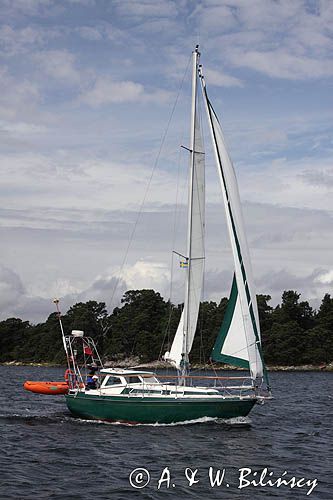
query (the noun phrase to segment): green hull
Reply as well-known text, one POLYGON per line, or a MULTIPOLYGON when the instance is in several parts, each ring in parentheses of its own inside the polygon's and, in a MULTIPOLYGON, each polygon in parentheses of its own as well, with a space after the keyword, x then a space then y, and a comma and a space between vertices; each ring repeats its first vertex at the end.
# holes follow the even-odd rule
POLYGON ((80 393, 76 395, 65 395, 68 408, 73 415, 83 418, 132 423, 173 423, 199 419, 205 417, 230 418, 249 415, 248 414, 256 402, 256 399, 240 399, 236 398, 223 400, 219 399, 185 399, 149 398, 127 398, 116 396, 96 396, 80 393))

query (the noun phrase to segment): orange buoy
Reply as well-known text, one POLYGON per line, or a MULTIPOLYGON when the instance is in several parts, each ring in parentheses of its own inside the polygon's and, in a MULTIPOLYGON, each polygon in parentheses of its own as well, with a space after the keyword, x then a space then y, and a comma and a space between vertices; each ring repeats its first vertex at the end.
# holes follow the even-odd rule
POLYGON ((27 390, 35 393, 51 395, 63 394, 67 394, 69 388, 67 382, 57 381, 53 382, 39 381, 26 381, 22 386, 27 390))

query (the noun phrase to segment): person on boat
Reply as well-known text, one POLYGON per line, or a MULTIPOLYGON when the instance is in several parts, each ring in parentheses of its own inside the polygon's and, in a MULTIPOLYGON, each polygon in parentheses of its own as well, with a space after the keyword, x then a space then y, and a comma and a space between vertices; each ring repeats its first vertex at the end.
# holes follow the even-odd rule
POLYGON ((87 376, 86 388, 91 389, 96 389, 97 387, 99 377, 98 376, 95 372, 99 369, 98 368, 96 364, 92 364, 89 369, 89 372, 87 376))

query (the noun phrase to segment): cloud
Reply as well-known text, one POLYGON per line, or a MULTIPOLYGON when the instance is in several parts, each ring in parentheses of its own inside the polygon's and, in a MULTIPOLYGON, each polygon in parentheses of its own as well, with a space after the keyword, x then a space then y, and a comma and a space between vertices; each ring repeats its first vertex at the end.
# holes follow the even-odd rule
POLYGON ((51 312, 51 301, 38 296, 30 295, 24 286, 20 277, 15 271, 0 264, 0 320, 6 319, 9 317, 19 317, 24 320, 28 320, 36 322, 44 321, 51 312))
POLYGON ((48 76, 65 84, 70 84, 72 85, 80 83, 81 77, 80 72, 75 67, 75 56, 67 50, 45 50, 34 55, 33 58, 38 69, 48 76))
MULTIPOLYGON (((264 32, 274 32, 279 31, 287 26, 292 31, 294 26, 300 22, 299 17, 305 14, 304 4, 303 0, 294 0, 292 3, 287 0, 281 0, 277 2, 273 0, 253 0, 251 3, 240 0, 222 0, 222 3, 227 6, 229 10, 233 13, 238 22, 240 27, 252 30, 260 28, 264 32)), ((211 5, 209 0, 206 3, 207 6, 211 5)))
POLYGON ((130 102, 140 100, 138 99, 144 95, 144 88, 141 84, 130 81, 115 81, 110 77, 99 77, 95 82, 93 88, 81 94, 80 99, 82 101, 93 107, 98 107, 105 104, 130 102))
POLYGON ((5 126, 7 131, 9 132, 16 133, 24 135, 36 134, 40 134, 46 130, 45 126, 22 122, 15 122, 17 123, 9 124, 11 123, 5 124, 5 126))
POLYGON ((94 108, 114 103, 119 104, 129 102, 138 102, 136 103, 148 102, 163 103, 169 100, 172 94, 171 92, 166 91, 159 89, 151 91, 146 90, 142 84, 131 81, 115 81, 112 77, 106 76, 97 78, 92 88, 81 93, 79 101, 83 102, 94 108))
POLYGON ((283 268, 262 276, 258 282, 257 289, 259 293, 270 294, 272 297, 272 304, 275 305, 281 301, 281 295, 284 290, 294 290, 301 294, 300 300, 306 300, 310 302, 317 310, 323 297, 327 291, 327 281, 320 279, 324 276, 332 275, 332 271, 328 272, 322 269, 316 269, 309 274, 303 275, 298 275, 283 268))
POLYGON ((125 266, 119 275, 130 289, 153 288, 165 292, 167 287, 169 287, 170 279, 170 271, 166 264, 157 262, 140 260, 132 266, 125 266))
POLYGON ((238 23, 237 18, 237 14, 236 7, 232 8, 228 1, 228 5, 223 5, 223 2, 209 2, 205 1, 198 5, 192 14, 191 18, 198 18, 201 32, 213 34, 224 32, 236 27, 238 23))
MULTIPOLYGON (((24 209, 28 204, 30 213, 33 217, 34 209, 56 209, 60 207, 67 209, 101 210, 112 209, 117 211, 138 209, 142 201, 151 171, 151 166, 132 161, 124 162, 114 162, 97 158, 85 159, 66 150, 56 152, 52 154, 30 152, 26 151, 0 155, 0 161, 2 165, 0 173, 0 195, 6 198, 7 208, 24 209)), ((159 169, 158 176, 154 177, 149 196, 150 202, 165 203, 174 198, 174 177, 172 173, 159 169)))
POLYGON ((333 9, 329 2, 316 2, 316 8, 312 7, 309 3, 302 0, 289 1, 257 0, 250 2, 245 2, 237 0, 223 1, 218 3, 207 1, 202 4, 199 17, 202 31, 213 35, 208 44, 215 50, 220 46, 224 50, 219 50, 216 55, 222 60, 226 61, 234 67, 251 69, 273 78, 281 78, 291 80, 311 80, 332 76, 331 56, 332 52, 331 27, 333 19, 333 9))
POLYGON ((306 170, 300 174, 301 178, 308 184, 320 187, 326 187, 329 191, 333 186, 333 168, 329 169, 323 170, 316 169, 318 170, 306 170))
POLYGON ((34 47, 42 45, 45 37, 43 32, 39 29, 35 29, 30 26, 20 29, 15 29, 9 25, 2 25, 0 28, 0 45, 3 56, 9 57, 21 53, 25 53, 30 51, 32 47, 34 47))
POLYGON ((242 81, 239 79, 224 73, 225 72, 222 73, 218 71, 209 69, 205 69, 204 75, 209 83, 209 85, 212 85, 222 87, 242 87, 243 85, 242 81))
MULTIPOLYGON (((17 250, 9 259, 13 268, 20 266, 24 254, 26 265, 22 271, 26 288, 32 296, 46 297, 71 295, 71 301, 96 299, 109 302, 116 281, 120 278, 122 285, 117 300, 127 288, 155 288, 165 296, 169 296, 170 256, 171 248, 183 249, 186 220, 185 208, 179 215, 178 234, 175 245, 171 246, 168 228, 172 229, 173 212, 171 207, 144 214, 140 221, 124 267, 120 273, 122 263, 135 218, 135 213, 98 211, 93 213, 88 210, 64 211, 36 210, 34 219, 23 211, 14 211, 2 214, 2 226, 1 237, 3 241, 11 241, 17 250), (47 263, 40 272, 39 261, 47 255, 47 263), (108 270, 111 261, 115 266, 108 270)), ((311 291, 310 299, 316 296, 313 291, 325 291, 315 280, 317 276, 322 276, 330 264, 333 239, 327 236, 327 226, 331 224, 329 214, 322 212, 246 203, 245 208, 246 222, 258 292, 273 294, 276 303, 284 288, 309 284, 304 290, 311 291), (316 253, 316 265, 321 271, 313 271, 312 252, 316 253), (305 281, 299 281, 303 275, 305 281)), ((221 225, 222 209, 220 205, 209 205, 207 212, 207 241, 205 298, 217 300, 229 293, 232 270, 232 262, 225 224, 221 225)), ((174 259, 174 280, 172 301, 179 302, 183 301, 183 283, 184 275, 174 259)))
POLYGON ((81 37, 87 40, 92 41, 98 41, 102 39, 103 35, 100 30, 95 27, 86 26, 82 26, 75 29, 76 32, 80 34, 81 37))
POLYGON ((328 270, 330 271, 324 272, 322 273, 317 276, 315 281, 322 284, 326 285, 330 285, 333 284, 333 270, 328 270))
POLYGON ((62 2, 55 0, 2 0, 1 5, 1 16, 7 23, 9 19, 17 21, 27 18, 41 18, 43 19, 56 17, 64 13, 65 7, 62 2))
POLYGON ((89 7, 93 7, 96 5, 96 1, 94 0, 67 0, 68 2, 69 3, 75 5, 89 7))
MULTIPOLYGON (((52 299, 56 297, 61 299, 61 310, 65 313, 74 303, 92 300, 105 303, 110 314, 114 307, 120 306, 122 296, 127 290, 136 289, 153 289, 160 292, 167 301, 171 289, 171 299, 174 304, 183 303, 184 297, 183 274, 178 276, 170 289, 170 272, 165 264, 146 259, 136 262, 132 265, 126 265, 120 272, 120 268, 114 268, 96 276, 88 286, 79 289, 72 284, 70 280, 59 280, 53 283, 41 293, 25 289, 19 276, 13 271, 0 265, 1 320, 14 316, 36 322, 44 321, 53 310, 52 299)), ((275 270, 271 270, 256 279, 256 285, 257 293, 268 294, 272 296, 272 306, 281 302, 281 295, 284 290, 295 290, 302 294, 301 300, 309 300, 313 307, 318 308, 322 299, 327 290, 327 285, 333 283, 333 270, 316 269, 310 273, 300 275, 283 268, 275 270)), ((212 300, 218 303, 222 297, 228 297, 230 292, 232 276, 232 270, 219 271, 211 267, 206 274, 203 300, 212 300)))
POLYGON ((331 159, 323 159, 305 158, 294 160, 288 160, 285 158, 277 158, 268 162, 261 168, 252 168, 253 163, 248 163, 244 169, 243 164, 238 166, 237 170, 243 199, 253 202, 257 202, 280 205, 281 206, 299 208, 307 208, 316 211, 322 210, 327 213, 328 211, 333 210, 333 199, 331 191, 331 176, 329 173, 331 169, 331 159))
MULTIPOLYGON (((294 290, 301 294, 300 300, 306 300, 310 302, 314 308, 318 308, 325 293, 327 293, 327 285, 333 283, 333 270, 327 272, 322 269, 317 269, 307 274, 298 274, 281 267, 277 269, 272 269, 256 278, 255 281, 256 293, 261 294, 267 294, 271 296, 271 305, 274 306, 281 302, 282 293, 287 290, 294 290)), ((208 272, 207 280, 206 300, 213 300, 218 303, 223 296, 229 297, 231 288, 232 276, 232 271, 219 271, 210 269, 208 272)))
POLYGON ((35 83, 24 77, 18 80, 8 72, 8 68, 4 67, 0 70, 0 111, 3 119, 12 120, 26 118, 28 122, 30 117, 31 120, 31 115, 35 115, 36 106, 40 100, 40 95, 39 86, 35 83))
MULTIPOLYGON (((137 285, 167 289, 167 269, 171 250, 184 251, 186 230, 186 198, 187 152, 178 160, 178 144, 187 144, 189 114, 182 102, 190 97, 190 77, 185 79, 181 98, 172 122, 121 277, 119 271, 155 159, 163 130, 199 32, 202 43, 202 58, 210 94, 219 115, 220 99, 223 95, 223 121, 239 181, 258 290, 274 294, 276 302, 284 284, 303 287, 317 297, 331 284, 320 282, 330 279, 332 239, 330 228, 332 224, 332 114, 329 107, 330 96, 333 9, 332 2, 253 0, 206 0, 191 2, 166 0, 133 2, 125 0, 112 2, 37 0, 3 0, 1 8, 0 47, 5 63, 0 72, 1 207, 0 214, 0 262, 14 274, 7 274, 8 297, 13 297, 11 314, 23 312, 39 317, 50 312, 50 299, 56 293, 63 297, 64 308, 79 300, 110 300, 116 280, 122 278, 116 293, 137 285), (176 243, 172 243, 172 231, 176 217, 176 243), (178 212, 175 218, 174 205, 177 191, 178 212)), ((232 264, 212 154, 207 152, 207 198, 211 203, 207 210, 207 268, 206 297, 217 299, 229 293, 232 264)), ((175 300, 183 301, 183 274, 177 269, 175 300)))
POLYGON ((19 277, 15 272, 8 268, 0 264, 0 306, 1 310, 5 310, 9 307, 15 307, 16 303, 25 292, 23 285, 19 277))
POLYGON ((303 79, 316 79, 333 75, 333 68, 328 59, 316 59, 311 57, 292 54, 288 49, 280 49, 268 51, 249 51, 236 49, 229 51, 228 56, 230 63, 239 67, 246 67, 263 73, 271 77, 285 78, 294 80, 303 79))
POLYGON ((24 14, 35 15, 41 12, 41 9, 47 8, 52 6, 54 0, 16 0, 14 3, 10 0, 3 0, 2 4, 4 8, 7 13, 16 12, 20 12, 24 14))
POLYGON ((205 277, 205 284, 204 289, 205 295, 204 300, 214 300, 219 302, 223 296, 229 297, 230 293, 233 275, 233 271, 230 265, 230 269, 228 269, 221 271, 217 268, 210 268, 206 270, 205 277))
POLYGON ((169 272, 164 265, 156 262, 140 261, 131 266, 127 265, 120 272, 120 268, 115 268, 112 272, 106 271, 103 275, 99 275, 85 288, 78 289, 69 279, 58 279, 43 290, 26 290, 18 274, 11 270, 0 265, 0 298, 1 320, 11 316, 19 316, 23 319, 28 319, 33 322, 43 321, 53 310, 52 301, 54 297, 61 299, 61 310, 64 312, 77 302, 93 300, 105 302, 110 312, 116 307, 120 305, 122 296, 127 290, 134 289, 153 288, 166 296, 170 278, 169 272))
POLYGON ((126 16, 127 19, 140 20, 147 18, 176 17, 178 11, 176 2, 168 0, 142 0, 139 2, 133 2, 130 0, 117 0, 113 2, 113 6, 117 11, 118 15, 122 16, 126 16))
POLYGON ((105 301, 107 306, 111 312, 113 308, 120 305, 121 298, 127 290, 138 289, 153 289, 160 292, 165 297, 167 297, 170 289, 170 271, 166 264, 157 262, 147 258, 148 259, 138 261, 131 265, 127 264, 121 267, 116 267, 105 271, 105 273, 98 275, 86 289, 76 296, 81 300, 98 300, 105 301))
POLYGON ((85 290, 80 292, 77 296, 80 301, 86 301, 93 300, 105 302, 109 312, 112 312, 113 308, 120 305, 122 296, 128 289, 126 282, 118 276, 106 272, 104 275, 98 275, 93 281, 85 290))

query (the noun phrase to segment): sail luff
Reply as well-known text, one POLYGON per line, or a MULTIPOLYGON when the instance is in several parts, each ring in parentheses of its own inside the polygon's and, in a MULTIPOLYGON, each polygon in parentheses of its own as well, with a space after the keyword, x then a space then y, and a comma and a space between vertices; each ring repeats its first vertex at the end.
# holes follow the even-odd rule
POLYGON ((253 379, 263 376, 263 364, 260 349, 260 331, 255 293, 254 293, 251 267, 242 214, 238 187, 233 166, 226 148, 222 131, 217 117, 208 98, 203 77, 200 73, 203 94, 218 172, 220 179, 226 215, 234 262, 237 287, 232 313, 233 320, 228 327, 233 335, 233 345, 227 335, 228 331, 225 324, 222 328, 220 334, 225 336, 221 352, 221 358, 227 360, 228 358, 238 360, 239 366, 242 361, 248 362, 253 379), (242 338, 244 345, 243 349, 239 349, 242 338), (237 319, 237 315, 241 317, 242 322, 237 319))

